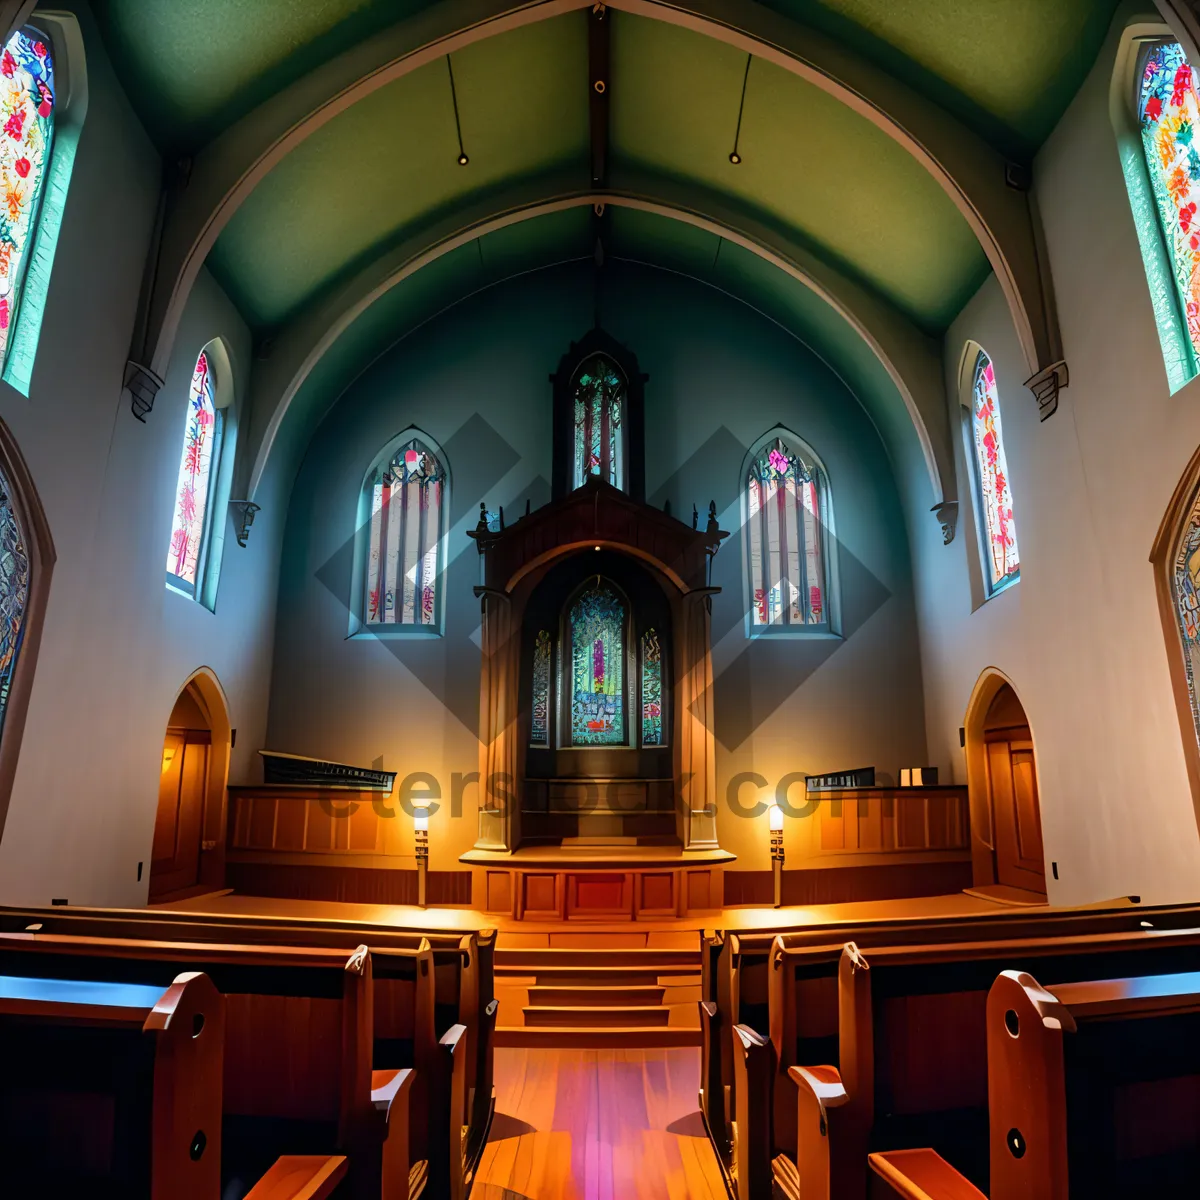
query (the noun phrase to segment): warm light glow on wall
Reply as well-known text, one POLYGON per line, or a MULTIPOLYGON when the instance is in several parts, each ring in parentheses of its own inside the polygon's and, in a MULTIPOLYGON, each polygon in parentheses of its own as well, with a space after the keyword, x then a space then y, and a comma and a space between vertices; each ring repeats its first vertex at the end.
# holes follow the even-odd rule
POLYGON ((776 803, 772 802, 768 807, 769 817, 769 826, 771 831, 775 832, 784 830, 784 814, 782 808, 776 803))
POLYGON ((175 747, 168 747, 163 750, 161 773, 165 775, 169 770, 173 762, 175 755, 175 747))

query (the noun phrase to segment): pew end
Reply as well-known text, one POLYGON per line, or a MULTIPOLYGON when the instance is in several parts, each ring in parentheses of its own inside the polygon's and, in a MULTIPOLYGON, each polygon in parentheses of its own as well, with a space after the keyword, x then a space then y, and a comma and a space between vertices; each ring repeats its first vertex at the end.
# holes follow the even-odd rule
POLYGON ((347 1160, 344 1155, 329 1156, 282 1156, 246 1195, 245 1200, 324 1200, 332 1194, 347 1172, 347 1160))
POLYGON ((772 1171, 771 1165, 772 1131, 771 1101, 774 1072, 774 1051, 770 1041, 746 1025, 737 1024, 732 1031, 736 1117, 733 1126, 733 1166, 736 1200, 760 1200, 771 1195, 772 1171))
MULTIPOLYGON (((850 1128, 855 1112, 837 1069, 828 1065, 812 1067, 790 1067, 785 1078, 792 1095, 785 1111, 794 1116, 796 1148, 795 1156, 775 1155, 772 1165, 776 1186, 789 1200, 840 1200, 841 1196, 861 1195, 866 1190, 863 1164, 852 1156, 861 1148, 861 1139, 853 1137, 850 1128)), ((783 1114, 777 1106, 776 1119, 782 1119, 783 1114)))
POLYGON ((924 1148, 870 1154, 868 1162, 870 1172, 868 1194, 869 1200, 987 1200, 986 1196, 932 1149, 924 1148))
POLYGON ((722 1162, 728 1166, 731 1149, 728 1123, 726 1117, 728 1099, 721 1071, 721 1046, 723 1022, 716 1001, 705 999, 698 1002, 701 1037, 701 1083, 699 1095, 699 1108, 710 1139, 722 1162))

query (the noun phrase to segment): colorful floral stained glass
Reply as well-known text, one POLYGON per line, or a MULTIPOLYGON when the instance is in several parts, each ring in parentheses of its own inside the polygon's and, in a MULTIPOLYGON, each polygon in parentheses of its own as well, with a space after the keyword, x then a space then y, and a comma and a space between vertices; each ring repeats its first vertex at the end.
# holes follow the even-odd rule
POLYGON ((196 362, 190 387, 183 445, 176 490, 176 504, 167 559, 166 570, 173 583, 195 594, 206 531, 206 521, 215 464, 215 451, 220 435, 220 415, 215 407, 212 375, 207 355, 202 352, 196 362))
POLYGON ((1147 52, 1138 95, 1138 113, 1144 153, 1187 332, 1194 352, 1200 353, 1200 220, 1197 213, 1200 200, 1200 146, 1195 142, 1200 121, 1200 101, 1193 72, 1178 42, 1163 42, 1152 45, 1147 52))
POLYGON ((1200 494, 1194 500, 1177 547, 1172 565, 1173 569, 1174 596, 1179 627, 1190 706, 1196 735, 1200 740, 1200 702, 1197 695, 1197 674, 1200 667, 1200 494))
POLYGON ((22 645, 30 581, 30 560, 18 521, 8 480, 0 473, 0 732, 3 727, 11 686, 22 645))
POLYGON ((532 677, 532 705, 530 746, 547 749, 550 743, 549 713, 550 709, 551 659, 551 634, 543 629, 535 636, 532 677))
POLYGON ((624 701, 624 668, 626 613, 624 604, 613 589, 598 581, 576 601, 569 613, 571 656, 571 744, 577 746, 626 744, 624 701))
POLYGON ((19 307, 21 289, 27 269, 53 140, 55 115, 55 86, 53 62, 47 39, 30 27, 12 33, 0 57, 0 188, 3 192, 3 204, 0 208, 0 365, 6 357, 19 307))
POLYGON ((764 447, 749 469, 747 480, 747 525, 752 627, 822 626, 828 623, 824 554, 824 484, 817 466, 792 450, 778 437, 764 447))
POLYGON ((1019 555, 1012 497, 1003 444, 999 403, 993 363, 982 350, 977 361, 974 378, 971 421, 979 495, 983 518, 983 534, 989 586, 992 591, 1019 577, 1019 555))
POLYGON ((662 654, 656 631, 652 627, 643 634, 641 645, 641 690, 642 746, 664 746, 662 682, 662 654))
POLYGON ((435 627, 438 619, 437 590, 439 585, 445 470, 435 455, 417 438, 402 445, 390 461, 378 471, 370 484, 370 519, 366 590, 365 621, 368 626, 435 627))
POLYGON ((619 369, 606 355, 596 353, 585 361, 576 376, 574 395, 574 431, 573 488, 580 487, 590 475, 597 475, 617 488, 625 489, 624 438, 623 424, 625 401, 625 385, 619 369))

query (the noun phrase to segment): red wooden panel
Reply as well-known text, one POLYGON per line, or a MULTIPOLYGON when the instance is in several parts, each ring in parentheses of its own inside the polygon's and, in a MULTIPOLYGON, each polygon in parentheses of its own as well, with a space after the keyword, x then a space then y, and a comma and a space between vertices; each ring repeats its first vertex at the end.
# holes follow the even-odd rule
POLYGON ((416 986, 415 981, 391 979, 374 979, 374 1018, 375 1036, 381 1038, 411 1038, 415 1019, 414 1015, 416 986))
POLYGON ((558 877, 552 873, 524 873, 522 877, 524 892, 522 907, 526 916, 537 914, 546 914, 557 915, 558 911, 557 895, 558 891, 558 877))
POLYGON ((712 898, 712 878, 713 872, 707 871, 690 871, 686 873, 686 882, 687 886, 686 899, 688 909, 705 909, 715 907, 721 907, 719 903, 714 902, 712 898))
POLYGON ((621 910, 624 906, 624 876, 617 873, 574 876, 574 906, 579 912, 621 910))
POLYGON ((370 851, 378 851, 378 843, 380 819, 371 805, 363 802, 347 822, 349 842, 347 848, 351 850, 370 851))
POLYGON ((924 849, 926 842, 925 797, 922 793, 911 796, 897 796, 895 800, 896 812, 896 849, 924 849))
POLYGON ((310 802, 305 843, 305 850, 330 850, 334 848, 334 837, 335 827, 342 824, 343 818, 335 818, 334 813, 344 807, 340 805, 335 809, 326 804, 310 802))

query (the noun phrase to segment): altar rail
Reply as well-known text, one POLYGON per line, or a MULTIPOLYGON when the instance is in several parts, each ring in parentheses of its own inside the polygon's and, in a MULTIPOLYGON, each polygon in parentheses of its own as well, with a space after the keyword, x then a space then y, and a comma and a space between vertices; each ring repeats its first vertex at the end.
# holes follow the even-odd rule
POLYGON ((969 848, 969 818, 967 788, 958 786, 851 789, 808 793, 808 799, 819 803, 820 851, 833 853, 914 852, 933 850, 964 851, 969 848))

